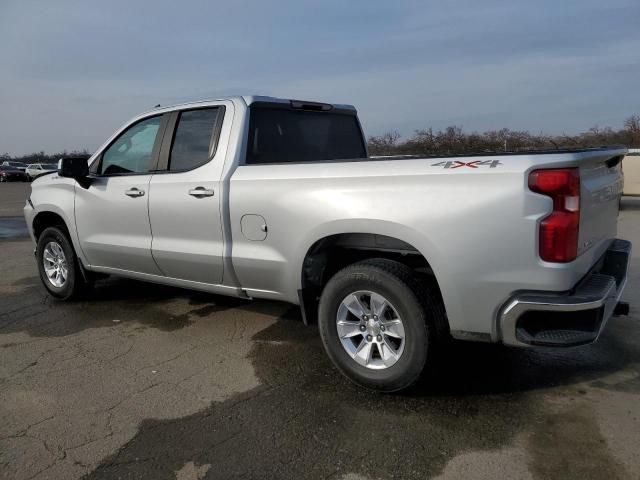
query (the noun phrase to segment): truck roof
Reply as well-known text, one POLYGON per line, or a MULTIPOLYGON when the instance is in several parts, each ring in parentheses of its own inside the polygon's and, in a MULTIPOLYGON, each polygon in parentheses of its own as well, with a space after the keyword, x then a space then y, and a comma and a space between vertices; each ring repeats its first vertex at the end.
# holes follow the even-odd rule
POLYGON ((243 102, 248 106, 254 103, 264 103, 285 104, 289 104, 294 101, 304 103, 324 103, 332 106, 337 109, 344 110, 351 110, 356 113, 356 109, 353 105, 345 104, 339 104, 296 99, 288 99, 268 96, 254 95, 225 96, 180 103, 166 106, 159 106, 145 113, 145 114, 159 109, 166 111, 178 109, 182 109, 192 107, 196 107, 206 103, 223 100, 227 100, 243 102))

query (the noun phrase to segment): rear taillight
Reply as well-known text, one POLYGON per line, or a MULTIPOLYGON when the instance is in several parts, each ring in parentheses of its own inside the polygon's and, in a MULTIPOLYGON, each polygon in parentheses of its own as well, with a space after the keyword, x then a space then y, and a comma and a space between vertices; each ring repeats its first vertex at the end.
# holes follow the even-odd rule
POLYGON ((570 262, 577 257, 580 216, 580 177, 578 168, 569 168, 567 169, 545 169, 532 171, 529 176, 529 188, 534 192, 549 196, 553 201, 553 212, 542 220, 539 227, 539 254, 542 259, 549 262, 570 262))

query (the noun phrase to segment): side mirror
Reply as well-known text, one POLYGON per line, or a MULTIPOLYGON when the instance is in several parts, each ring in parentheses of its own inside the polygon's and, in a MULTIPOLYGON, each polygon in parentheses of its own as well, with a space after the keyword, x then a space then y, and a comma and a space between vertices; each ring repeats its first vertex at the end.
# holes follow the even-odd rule
POLYGON ((85 188, 88 188, 89 184, 88 179, 89 174, 88 157, 62 157, 58 163, 58 175, 62 177, 72 178, 76 180, 79 184, 85 188))

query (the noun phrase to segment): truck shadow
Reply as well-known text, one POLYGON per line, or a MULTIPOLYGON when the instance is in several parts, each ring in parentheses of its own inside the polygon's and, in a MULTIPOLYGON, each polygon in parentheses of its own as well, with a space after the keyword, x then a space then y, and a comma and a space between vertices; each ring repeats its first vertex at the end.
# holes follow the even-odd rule
MULTIPOLYGON (((124 279, 110 279, 100 282, 87 299, 71 302, 58 302, 46 294, 37 277, 30 277, 18 282, 25 290, 14 296, 5 296, 0 305, 0 333, 25 332, 34 337, 57 337, 75 334, 89 328, 114 327, 114 322, 167 331, 182 329, 197 321, 216 322, 216 314, 235 309, 279 318, 276 323, 255 335, 254 353, 274 357, 255 364, 266 384, 280 383, 279 376, 291 373, 287 367, 291 349, 296 349, 300 355, 314 355, 314 365, 328 366, 316 327, 303 325, 299 309, 278 302, 246 300, 203 293, 124 279), (278 351, 283 355, 287 365, 278 366, 278 351), (180 314, 175 312, 175 304, 181 305, 180 314), (264 347, 272 344, 279 347, 273 349, 264 347)), ((630 364, 640 364, 640 326, 630 318, 612 318, 599 343, 575 349, 527 349, 509 348, 499 345, 451 341, 432 360, 433 368, 427 372, 420 384, 404 396, 409 397, 426 393, 433 397, 442 394, 491 394, 520 392, 597 380, 607 388, 640 390, 637 377, 626 378, 623 385, 615 382, 603 383, 602 378, 620 371, 630 364)), ((297 366, 295 382, 315 374, 316 369, 301 370, 297 366)), ((339 376, 332 368, 326 378, 339 376)))
MULTIPOLYGON (((482 395, 511 394, 584 383, 602 388, 640 393, 640 373, 615 377, 617 373, 631 366, 640 366, 640 329, 636 321, 630 318, 612 318, 598 343, 580 348, 560 349, 529 349, 505 347, 501 345, 456 341, 451 341, 431 358, 431 366, 417 385, 400 395, 405 398, 436 397, 440 395, 482 395), (607 380, 602 379, 614 375, 607 380)), ((301 321, 299 310, 293 307, 273 325, 258 333, 253 339, 257 342, 253 356, 260 354, 265 358, 253 363, 261 378, 268 383, 281 383, 280 375, 286 375, 290 348, 300 348, 300 356, 311 350, 315 357, 312 367, 305 373, 311 377, 317 376, 317 365, 323 365, 332 371, 333 376, 339 375, 326 359, 316 326, 305 327, 301 321), (283 363, 282 367, 277 366, 278 361, 283 363)), ((313 378, 312 384, 316 386, 321 379, 313 378)), ((294 375, 298 378, 300 371, 299 367, 294 375)), ((292 376, 289 381, 297 381, 292 376)), ((341 379, 341 383, 349 382, 341 379)))
POLYGON ((127 279, 111 278, 97 282, 96 286, 84 298, 67 302, 58 301, 47 294, 38 277, 27 277, 14 282, 10 287, 12 292, 3 296, 0 302, 0 334, 23 331, 34 337, 53 337, 69 335, 91 328, 112 327, 115 321, 122 324, 135 323, 143 327, 167 331, 178 330, 191 324, 194 320, 235 308, 251 311, 259 310, 277 316, 282 310, 282 305, 275 302, 260 303, 229 297, 202 293, 127 279), (176 313, 176 304, 180 313, 176 313))
POLYGON ((580 349, 556 351, 511 349, 493 345, 452 342, 435 357, 435 365, 415 388, 400 394, 380 395, 352 385, 335 370, 325 355, 315 326, 304 327, 297 308, 266 301, 250 302, 121 279, 102 281, 87 300, 68 303, 56 302, 46 295, 36 276, 17 281, 20 292, 2 298, 0 333, 23 331, 32 336, 51 337, 70 335, 88 328, 113 327, 113 319, 139 327, 171 331, 199 322, 224 321, 216 314, 235 308, 274 317, 276 322, 252 336, 249 357, 260 386, 183 417, 161 420, 150 418, 140 424, 137 434, 115 453, 105 458, 87 478, 176 478, 176 473, 189 463, 209 469, 205 478, 340 478, 343 473, 356 472, 371 478, 429 478, 441 473, 450 460, 464 452, 497 450, 513 444, 520 433, 528 433, 531 465, 569 465, 569 472, 541 472, 539 477, 577 478, 624 477, 599 432, 588 403, 573 401, 597 389, 640 393, 638 377, 640 328, 630 319, 613 319, 600 343, 580 349), (572 405, 567 415, 549 412, 544 399, 550 392, 572 405), (558 442, 548 440, 563 435, 587 440, 558 442), (587 456, 598 462, 581 462, 587 456), (179 305, 181 314, 170 313, 179 305))
MULTIPOLYGON (((597 378, 623 368, 628 361, 638 361, 638 355, 612 338, 582 354, 545 354, 485 345, 454 345, 442 355, 436 374, 428 375, 422 383, 407 393, 380 395, 354 386, 335 371, 322 350, 315 327, 303 327, 296 310, 289 310, 274 324, 255 335, 249 358, 262 385, 197 413, 179 419, 143 421, 136 436, 112 456, 107 457, 87 478, 173 478, 189 461, 209 472, 205 478, 338 478, 351 471, 370 478, 429 478, 440 473, 450 460, 463 452, 495 450, 511 444, 519 433, 529 431, 532 440, 530 463, 545 465, 556 463, 570 466, 563 478, 605 475, 621 478, 624 474, 607 449, 589 408, 573 407, 566 417, 546 411, 542 394, 535 391, 597 378), (570 429, 570 434, 588 438, 585 442, 556 444, 548 439, 570 429), (587 454, 599 460, 586 466, 579 460, 587 454), (607 351, 622 347, 622 354, 607 351)), ((557 390, 557 395, 579 396, 587 385, 557 390)))

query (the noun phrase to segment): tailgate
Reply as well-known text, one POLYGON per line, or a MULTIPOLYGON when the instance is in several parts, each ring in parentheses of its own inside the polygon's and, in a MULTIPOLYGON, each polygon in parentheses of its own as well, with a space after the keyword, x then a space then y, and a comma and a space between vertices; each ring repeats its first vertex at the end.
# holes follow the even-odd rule
POLYGON ((597 248, 615 238, 617 230, 617 221, 620 199, 623 187, 623 181, 621 165, 623 155, 617 154, 596 155, 582 160, 580 164, 581 193, 579 237, 578 242, 578 256, 592 248, 597 248))

